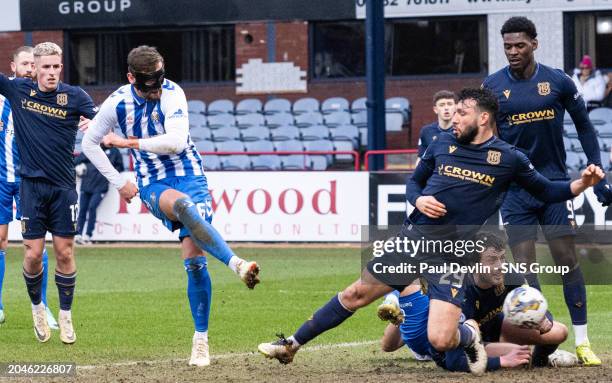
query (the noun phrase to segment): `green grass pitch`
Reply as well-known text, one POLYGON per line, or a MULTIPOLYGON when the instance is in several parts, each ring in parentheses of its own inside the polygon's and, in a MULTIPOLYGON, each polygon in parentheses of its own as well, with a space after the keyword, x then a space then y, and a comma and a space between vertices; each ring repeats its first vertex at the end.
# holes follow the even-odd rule
MULTIPOLYGON (((9 247, 3 293, 3 301, 8 321, 0 327, 0 362, 48 361, 75 362, 81 365, 134 361, 184 359, 189 358, 193 328, 186 295, 186 278, 178 247, 174 248, 77 248, 78 277, 73 312, 77 341, 73 346, 62 345, 55 330, 48 344, 40 344, 34 339, 30 306, 21 272, 22 248, 9 247)), ((208 258, 213 284, 213 302, 209 330, 211 355, 255 351, 258 343, 273 339, 276 333, 284 332, 288 336, 323 303, 359 276, 360 264, 359 249, 341 248, 242 248, 237 251, 243 258, 257 260, 261 266, 262 283, 253 290, 248 290, 229 269, 213 258, 208 258)), ((610 307, 612 292, 608 286, 588 286, 589 336, 596 352, 606 353, 612 341, 612 311, 610 307)), ((313 341, 312 345, 378 340, 385 326, 375 316, 375 304, 359 312, 344 324, 313 341)), ((561 286, 545 286, 545 294, 556 319, 569 324, 561 286)), ((50 272, 49 295, 50 306, 56 314, 58 309, 57 290, 50 272)), ((563 348, 572 350, 573 334, 563 348)), ((51 271, 55 263, 51 255, 51 271)))

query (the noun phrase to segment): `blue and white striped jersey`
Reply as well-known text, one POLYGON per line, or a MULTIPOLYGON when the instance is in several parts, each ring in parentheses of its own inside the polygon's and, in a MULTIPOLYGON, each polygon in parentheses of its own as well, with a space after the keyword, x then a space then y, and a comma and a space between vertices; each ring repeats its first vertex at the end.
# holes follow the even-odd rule
MULTIPOLYGON (((108 128, 112 127, 116 133, 128 138, 146 139, 167 133, 165 127, 170 121, 174 123, 182 121, 182 125, 188 131, 188 112, 186 98, 182 89, 175 82, 165 79, 162 89, 162 94, 160 100, 152 101, 146 100, 137 95, 132 85, 128 84, 121 87, 117 90, 105 101, 95 119, 97 126, 108 128)), ((203 175, 202 160, 189 135, 186 134, 187 146, 181 153, 161 155, 142 150, 129 149, 135 161, 135 168, 140 188, 149 184, 168 177, 179 176, 194 176, 203 175)))
POLYGON ((17 146, 14 137, 14 126, 10 103, 5 97, 0 96, 0 182, 14 183, 21 181, 18 174, 19 164, 19 156, 17 146))

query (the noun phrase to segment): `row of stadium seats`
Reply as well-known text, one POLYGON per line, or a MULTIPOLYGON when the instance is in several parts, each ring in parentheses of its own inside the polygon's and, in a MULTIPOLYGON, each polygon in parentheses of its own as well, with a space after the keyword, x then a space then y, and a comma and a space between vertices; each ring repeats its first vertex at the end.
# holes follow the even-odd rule
MULTIPOLYGON (((269 100, 264 103, 260 100, 255 98, 244 99, 235 104, 232 100, 224 99, 216 100, 207 105, 201 100, 188 100, 189 113, 206 115, 227 114, 240 115, 256 113, 268 115, 283 113, 298 115, 313 112, 319 112, 326 114, 341 111, 356 113, 367 110, 365 97, 358 98, 351 103, 345 98, 341 97, 335 97, 329 98, 320 103, 317 99, 310 97, 298 99, 293 104, 288 99, 282 98, 276 98, 269 100)), ((403 97, 394 97, 386 100, 385 106, 387 112, 403 114, 405 122, 409 120, 411 109, 410 101, 403 97)))

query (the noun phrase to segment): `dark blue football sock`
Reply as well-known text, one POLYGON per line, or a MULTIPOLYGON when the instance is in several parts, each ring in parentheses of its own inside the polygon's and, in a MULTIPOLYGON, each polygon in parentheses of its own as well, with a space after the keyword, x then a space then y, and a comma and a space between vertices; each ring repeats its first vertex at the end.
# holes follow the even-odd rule
POLYGON ((176 201, 173 207, 173 211, 178 220, 189 230, 191 238, 199 248, 206 251, 225 264, 228 265, 231 258, 234 254, 225 241, 214 227, 203 218, 195 203, 188 198, 181 198, 176 201))
POLYGON ((529 286, 541 291, 541 287, 539 282, 537 274, 531 273, 527 273, 525 274, 524 275, 526 280, 529 286))
POLYGON ((184 264, 187 275, 188 284, 187 287, 187 293, 190 305, 192 315, 196 331, 200 332, 204 332, 208 330, 212 291, 211 281, 207 266, 206 258, 203 255, 198 257, 185 259, 184 264))
POLYGON ((544 367, 548 366, 548 356, 556 351, 559 345, 535 345, 532 355, 532 365, 535 367, 544 367))
POLYGON ((32 304, 37 305, 41 303, 41 286, 43 277, 43 273, 42 269, 38 274, 28 274, 24 269, 23 274, 27 289, 28 294, 30 297, 32 304))
POLYGON ((460 336, 459 339, 459 346, 463 348, 471 344, 473 341, 474 336, 472 330, 462 323, 461 322, 458 326, 460 336))
POLYGON ((563 290, 566 304, 568 308, 573 325, 583 325, 587 323, 587 302, 585 282, 580 268, 578 264, 575 269, 564 275, 562 275, 563 285, 563 290))
POLYGON ((312 318, 303 323, 293 336, 296 341, 302 346, 322 333, 337 326, 353 315, 354 312, 346 309, 340 302, 338 295, 336 295, 326 304, 313 314, 312 318))
POLYGON ((63 274, 56 270, 55 273, 55 281, 58 289, 59 297, 60 309, 67 311, 71 310, 74 295, 74 291, 76 282, 76 271, 70 274, 63 274))

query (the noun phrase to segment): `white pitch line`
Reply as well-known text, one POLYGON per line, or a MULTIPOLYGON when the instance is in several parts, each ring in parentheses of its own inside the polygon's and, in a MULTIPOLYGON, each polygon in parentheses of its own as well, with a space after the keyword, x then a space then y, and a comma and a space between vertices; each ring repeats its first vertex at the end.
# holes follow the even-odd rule
MULTIPOLYGON (((162 364, 176 362, 185 362, 189 360, 187 358, 183 359, 171 359, 149 360, 134 361, 113 363, 111 364, 91 365, 77 366, 77 370, 89 370, 107 367, 111 367, 134 366, 140 364, 152 365, 155 364, 162 364)), ((310 352, 341 348, 348 348, 365 346, 375 344, 379 342, 379 340, 370 340, 372 341, 350 342, 305 347, 299 350, 302 352, 310 352)), ((230 353, 215 355, 211 355, 211 360, 217 360, 230 358, 251 356, 258 354, 255 352, 246 352, 242 353, 230 353)))

